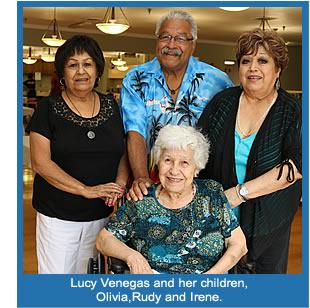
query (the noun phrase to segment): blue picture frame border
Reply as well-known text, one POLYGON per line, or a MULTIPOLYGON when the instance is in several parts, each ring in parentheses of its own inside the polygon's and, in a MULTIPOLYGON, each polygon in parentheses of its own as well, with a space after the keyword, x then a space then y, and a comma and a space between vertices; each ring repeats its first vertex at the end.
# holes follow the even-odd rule
MULTIPOLYGON (((17 200, 18 204, 17 225, 17 298, 18 307, 102 307, 128 307, 132 306, 141 307, 245 307, 309 307, 309 299, 308 295, 309 283, 309 197, 308 189, 309 185, 309 118, 309 3, 305 1, 231 1, 228 6, 273 7, 302 7, 302 61, 303 65, 302 74, 302 90, 303 150, 303 168, 302 247, 302 273, 291 275, 229 275, 238 280, 245 280, 248 285, 248 289, 237 289, 227 288, 211 290, 211 292, 220 294, 223 301, 214 303, 180 302, 157 305, 151 302, 141 302, 128 304, 118 301, 107 303, 98 302, 90 291, 84 288, 77 289, 71 286, 71 279, 85 280, 89 279, 98 280, 99 276, 89 275, 35 275, 23 273, 23 137, 23 113, 22 109, 23 95, 22 87, 23 79, 23 8, 30 7, 48 7, 61 6, 72 7, 111 6, 111 3, 102 1, 17 1, 17 74, 18 78, 17 95, 18 100, 17 125, 17 200)), ((173 1, 162 2, 154 1, 147 2, 133 1, 127 2, 117 1, 112 5, 127 7, 179 7, 181 2, 173 1)), ((183 1, 181 7, 212 7, 227 6, 227 2, 221 1, 183 1)), ((147 280, 151 282, 155 279, 168 280, 172 277, 168 275, 154 275, 150 276, 132 275, 125 275, 117 276, 117 280, 147 280)), ((195 280, 202 281, 201 275, 180 275, 173 278, 175 279, 195 280)), ((153 289, 158 292, 183 292, 184 290, 176 287, 175 290, 153 289)), ((206 292, 206 289, 197 287, 194 292, 206 292)), ((218 278, 223 279, 224 276, 212 275, 212 278, 218 278)), ((128 293, 126 289, 121 289, 123 294, 128 293)), ((145 293, 153 291, 151 289, 146 289, 145 293)), ((104 276, 113 279, 109 274, 104 276)))

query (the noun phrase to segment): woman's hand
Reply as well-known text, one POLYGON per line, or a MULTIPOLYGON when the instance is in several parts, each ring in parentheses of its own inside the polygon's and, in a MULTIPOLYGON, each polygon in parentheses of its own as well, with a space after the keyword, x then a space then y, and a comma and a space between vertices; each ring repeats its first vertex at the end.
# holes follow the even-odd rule
POLYGON ((118 202, 119 199, 122 198, 123 194, 121 195, 116 193, 112 193, 112 197, 104 198, 103 199, 105 200, 105 204, 110 207, 116 206, 118 202))
POLYGON ((237 187, 232 187, 224 191, 229 203, 232 209, 240 205, 242 202, 237 193, 236 188, 237 187))
POLYGON ((131 255, 130 253, 126 259, 126 262, 130 270, 130 273, 133 274, 154 274, 148 262, 140 252, 134 251, 131 255))
POLYGON ((115 183, 110 182, 112 183, 101 184, 94 186, 84 186, 84 188, 81 193, 82 196, 88 199, 99 198, 109 198, 114 199, 116 195, 119 199, 124 194, 125 190, 125 188, 115 183))
POLYGON ((124 184, 117 183, 119 186, 123 188, 123 192, 122 194, 116 193, 112 193, 112 197, 106 198, 105 199, 105 204, 110 207, 116 206, 119 200, 120 199, 124 196, 126 189, 126 185, 124 184))
POLYGON ((154 274, 147 260, 143 256, 142 254, 126 245, 126 244, 117 239, 113 234, 104 228, 97 235, 96 243, 96 247, 102 254, 110 256, 117 258, 126 262, 132 274, 154 274))
POLYGON ((129 191, 126 196, 128 200, 135 200, 133 201, 143 200, 144 195, 147 195, 148 193, 148 189, 151 185, 153 183, 151 179, 147 177, 142 177, 133 181, 133 183, 129 191))

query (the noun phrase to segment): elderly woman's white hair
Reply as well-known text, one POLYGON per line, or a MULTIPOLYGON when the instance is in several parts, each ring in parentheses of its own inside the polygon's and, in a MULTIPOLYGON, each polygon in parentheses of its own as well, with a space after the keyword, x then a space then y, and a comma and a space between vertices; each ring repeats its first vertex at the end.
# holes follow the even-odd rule
POLYGON ((194 155, 194 159, 196 166, 198 172, 204 168, 207 162, 209 157, 209 153, 210 145, 209 140, 201 133, 196 129, 192 127, 188 126, 184 126, 172 125, 170 124, 165 126, 160 130, 152 151, 153 151, 155 161, 156 165, 159 162, 162 150, 167 149, 182 149, 186 150, 189 146, 192 150, 194 155))
POLYGON ((156 25, 155 35, 158 36, 159 34, 160 29, 163 23, 167 20, 175 19, 178 20, 182 20, 186 21, 190 24, 191 28, 191 33, 195 41, 197 38, 197 24, 193 17, 188 13, 184 11, 178 10, 174 10, 169 12, 168 13, 160 18, 156 25))

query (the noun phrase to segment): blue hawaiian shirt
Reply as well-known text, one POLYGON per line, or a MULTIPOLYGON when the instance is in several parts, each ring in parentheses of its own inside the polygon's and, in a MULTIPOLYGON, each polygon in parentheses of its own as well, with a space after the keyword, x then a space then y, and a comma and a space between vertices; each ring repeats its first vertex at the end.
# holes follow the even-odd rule
POLYGON ((149 153, 160 129, 167 124, 188 125, 195 126, 201 114, 208 102, 212 99, 214 95, 226 88, 234 86, 232 82, 226 74, 220 70, 212 66, 191 57, 188 64, 176 101, 174 102, 169 92, 163 72, 156 57, 151 61, 133 68, 124 78, 121 92, 120 103, 125 131, 135 131, 141 134, 146 140, 149 153))
POLYGON ((231 236, 231 232, 240 225, 239 224, 228 203, 221 184, 212 180, 195 180, 196 192, 193 200, 187 206, 177 209, 170 209, 161 204, 156 197, 155 193, 157 185, 152 185, 149 189, 149 194, 140 201, 128 201, 120 207, 108 224, 106 229, 121 241, 126 243, 130 242, 130 247, 140 252, 148 261, 151 267, 160 273, 183 274, 202 273, 211 268, 221 257, 225 248, 225 239, 231 236))

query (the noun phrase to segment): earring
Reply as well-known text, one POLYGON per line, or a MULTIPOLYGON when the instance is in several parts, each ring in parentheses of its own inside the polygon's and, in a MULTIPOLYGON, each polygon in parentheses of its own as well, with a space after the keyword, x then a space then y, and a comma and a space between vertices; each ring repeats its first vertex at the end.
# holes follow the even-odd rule
POLYGON ((242 84, 239 85, 241 91, 242 89, 243 91, 243 87, 242 84))
POLYGON ((100 77, 98 77, 100 76, 96 77, 96 82, 94 83, 99 84, 100 81, 100 77))
POLYGON ((280 83, 280 79, 278 77, 275 84, 276 91, 277 90, 279 90, 281 85, 280 83))
POLYGON ((65 79, 63 78, 62 77, 59 81, 62 86, 65 86, 65 79))

